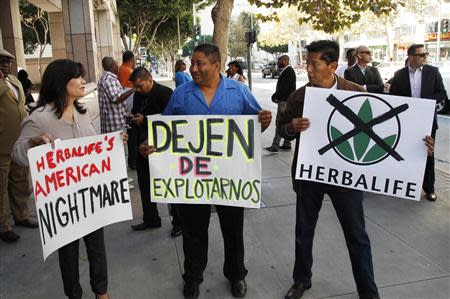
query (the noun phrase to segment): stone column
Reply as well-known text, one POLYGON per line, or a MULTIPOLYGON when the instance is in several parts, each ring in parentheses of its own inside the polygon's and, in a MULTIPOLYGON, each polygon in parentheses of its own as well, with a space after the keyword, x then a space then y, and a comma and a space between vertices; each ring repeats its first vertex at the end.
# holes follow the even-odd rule
POLYGON ((110 18, 110 14, 109 10, 97 10, 98 28, 98 49, 101 54, 101 57, 109 56, 114 57, 113 46, 113 33, 112 22, 110 18))
POLYGON ((63 12, 48 12, 49 22, 49 28, 52 50, 52 56, 53 60, 58 59, 62 59, 66 58, 66 51, 65 36, 64 27, 63 12))
POLYGON ((65 34, 66 54, 67 58, 74 60, 83 64, 86 70, 86 75, 85 77, 88 82, 97 82, 99 73, 97 57, 97 46, 95 37, 94 10, 92 0, 62 0, 64 27, 65 34))
POLYGON ((115 21, 113 25, 113 40, 114 48, 113 46, 115 58, 119 61, 121 61, 122 57, 122 42, 120 34, 120 23, 119 16, 117 15, 112 14, 112 17, 114 17, 115 21))
POLYGON ((15 56, 15 59, 12 66, 11 71, 14 75, 17 73, 18 68, 26 68, 25 60, 23 43, 21 25, 19 6, 19 0, 0 0, 0 23, 2 42, 3 48, 15 56))

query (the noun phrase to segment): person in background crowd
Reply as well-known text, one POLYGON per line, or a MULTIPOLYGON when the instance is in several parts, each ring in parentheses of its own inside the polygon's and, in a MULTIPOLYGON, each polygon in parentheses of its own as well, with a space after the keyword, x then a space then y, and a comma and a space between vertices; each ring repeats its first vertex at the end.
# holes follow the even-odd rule
MULTIPOLYGON (((168 115, 251 115, 258 114, 263 132, 270 124, 272 112, 262 109, 246 85, 223 77, 220 73, 221 65, 221 59, 219 47, 208 43, 197 46, 194 50, 192 56, 190 70, 193 80, 181 86, 175 90, 163 114, 168 115)), ((182 222, 183 248, 185 260, 183 278, 185 282, 183 292, 184 298, 199 298, 199 285, 203 280, 203 273, 207 265, 208 253, 208 231, 211 209, 211 205, 187 204, 178 204, 182 222)), ((232 295, 237 298, 244 298, 248 289, 245 280, 247 273, 244 263, 244 250, 243 231, 244 209, 240 207, 222 206, 216 206, 224 241, 225 258, 223 270, 225 276, 230 282, 232 295)), ((153 153, 155 148, 149 145, 143 146, 139 149, 144 156, 153 153)))
POLYGON ((243 69, 241 63, 235 60, 228 63, 227 78, 245 83, 245 77, 243 74, 243 69))
POLYGON ((31 93, 32 91, 32 83, 27 72, 23 69, 18 72, 18 76, 17 77, 20 82, 21 82, 25 96, 25 105, 27 105, 31 103, 34 103, 34 99, 31 93))
POLYGON ((184 83, 188 82, 192 80, 191 76, 186 71, 186 65, 184 61, 182 60, 177 60, 175 66, 175 81, 176 87, 177 87, 184 83))
MULTIPOLYGON (((438 102, 447 100, 447 94, 443 84, 443 80, 438 68, 426 64, 426 60, 428 55, 423 44, 414 44, 409 47, 407 52, 408 56, 408 65, 396 72, 391 82, 389 93, 394 95, 418 98, 426 98, 438 102)), ((426 195, 426 199, 434 202, 437 198, 434 187, 435 181, 435 164, 434 155, 430 155, 427 160, 422 188, 426 195)), ((431 137, 435 139, 438 126, 436 110, 431 133, 431 137)))
POLYGON ((16 225, 31 228, 37 228, 38 224, 30 220, 30 212, 27 203, 30 193, 30 188, 28 180, 28 167, 22 166, 11 159, 11 153, 13 146, 20 134, 20 124, 26 115, 25 106, 25 97, 21 83, 18 79, 11 74, 11 65, 14 59, 13 55, 5 50, 0 48, 0 140, 1 138, 0 147, 0 239, 9 243, 16 241, 21 237, 13 231, 9 221, 9 217, 10 209, 9 204, 11 201, 11 210, 16 225))
MULTIPOLYGON (((43 75, 39 97, 35 107, 31 108, 30 115, 23 121, 20 136, 14 146, 12 154, 14 161, 21 165, 28 165, 27 152, 30 148, 44 144, 53 143, 57 139, 65 140, 74 138, 97 135, 92 125, 92 120, 86 110, 77 100, 85 95, 85 82, 83 78, 85 71, 82 64, 66 59, 52 61, 47 67, 43 75)), ((83 237, 86 247, 89 263, 91 288, 97 299, 108 299, 107 286, 108 282, 107 275, 107 265, 103 227, 83 237)), ((58 250, 59 262, 64 288, 64 292, 68 298, 82 298, 82 290, 79 280, 79 239, 62 247, 58 250)), ((126 133, 122 138, 127 139, 126 133)))
POLYGON ((354 48, 351 48, 347 50, 346 55, 347 64, 338 66, 338 67, 335 73, 336 75, 344 78, 344 72, 349 68, 354 66, 357 62, 356 51, 354 48))
MULTIPOLYGON (((276 126, 278 122, 277 120, 285 109, 288 97, 292 92, 296 90, 296 74, 293 68, 289 64, 289 55, 283 55, 278 58, 277 64, 279 69, 283 69, 278 79, 275 92, 272 96, 272 101, 278 105, 276 120, 276 126)), ((282 147, 280 145, 281 137, 278 133, 278 131, 276 128, 274 139, 273 137, 272 146, 264 148, 267 152, 272 153, 277 153, 279 149, 288 151, 291 150, 291 144, 289 140, 284 139, 282 147)))
POLYGON ((104 57, 102 60, 102 65, 104 72, 98 83, 97 92, 98 90, 100 117, 101 129, 101 133, 106 133, 118 131, 126 127, 126 117, 127 113, 126 100, 134 91, 134 88, 124 92, 117 76, 118 72, 118 63, 111 57, 104 57))
POLYGON ((362 86, 369 92, 374 93, 383 93, 384 85, 380 74, 377 68, 367 65, 372 62, 372 53, 367 46, 359 46, 356 50, 357 64, 352 67, 348 68, 344 73, 344 78, 349 81, 353 82, 362 86))
MULTIPOLYGON (((134 97, 133 109, 132 112, 135 117, 130 120, 137 128, 138 144, 144 146, 148 144, 148 127, 146 118, 148 115, 161 114, 164 110, 172 94, 172 90, 165 86, 161 85, 154 81, 149 71, 143 67, 138 67, 133 72, 130 78, 136 91, 134 97)), ((144 230, 150 228, 157 228, 161 227, 161 219, 158 212, 157 204, 151 202, 150 191, 150 177, 148 156, 144 156, 138 155, 136 165, 143 212, 143 221, 142 223, 131 226, 133 230, 138 231, 144 230)), ((174 237, 181 235, 181 223, 178 211, 176 205, 170 205, 171 214, 173 215, 171 236, 174 237)))
MULTIPOLYGON (((122 63, 119 68, 118 78, 121 84, 125 91, 127 91, 133 88, 133 84, 129 79, 133 71, 136 66, 136 61, 134 53, 131 51, 125 51, 122 56, 122 63)), ((129 127, 131 128, 127 128, 127 132, 129 137, 128 143, 128 165, 130 169, 136 169, 137 147, 137 135, 133 126, 129 127)), ((133 104, 133 93, 131 93, 126 100, 127 112, 127 116, 132 117, 131 113, 133 104)))

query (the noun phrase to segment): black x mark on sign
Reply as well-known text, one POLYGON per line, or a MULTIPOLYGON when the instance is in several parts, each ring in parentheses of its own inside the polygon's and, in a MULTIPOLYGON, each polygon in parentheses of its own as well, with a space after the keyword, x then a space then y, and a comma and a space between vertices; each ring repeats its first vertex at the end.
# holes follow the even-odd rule
POLYGON ((404 104, 390 110, 366 123, 362 120, 348 107, 331 94, 326 100, 341 113, 345 117, 354 124, 355 128, 341 136, 319 150, 319 154, 322 155, 329 150, 361 132, 366 133, 377 144, 390 155, 398 161, 405 160, 400 155, 372 130, 372 127, 376 125, 384 122, 392 118, 405 111, 409 108, 408 104, 404 104))

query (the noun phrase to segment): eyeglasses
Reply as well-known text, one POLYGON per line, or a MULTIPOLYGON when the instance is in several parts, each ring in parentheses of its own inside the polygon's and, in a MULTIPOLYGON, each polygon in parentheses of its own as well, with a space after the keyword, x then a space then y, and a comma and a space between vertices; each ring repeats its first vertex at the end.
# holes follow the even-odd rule
POLYGON ((420 56, 422 58, 424 58, 428 56, 430 54, 427 52, 424 53, 412 54, 411 55, 411 56, 415 56, 419 57, 420 56))
POLYGON ((362 51, 360 52, 359 53, 370 55, 372 54, 371 51, 362 51))

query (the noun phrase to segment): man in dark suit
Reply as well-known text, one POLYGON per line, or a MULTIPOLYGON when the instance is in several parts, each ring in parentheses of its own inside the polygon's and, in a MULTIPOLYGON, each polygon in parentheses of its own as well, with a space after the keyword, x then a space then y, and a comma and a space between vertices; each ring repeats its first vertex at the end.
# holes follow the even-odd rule
MULTIPOLYGON (((146 115, 161 114, 164 110, 172 94, 172 90, 165 86, 161 85, 154 81, 149 71, 143 67, 137 67, 131 74, 130 79, 136 91, 134 95, 133 107, 132 111, 133 117, 131 120, 136 129, 138 141, 138 145, 143 143, 147 145, 148 133, 146 115)), ((133 230, 138 231, 150 228, 157 228, 161 227, 161 219, 159 215, 156 203, 151 203, 150 192, 150 178, 148 156, 144 157, 138 154, 136 161, 136 167, 143 211, 143 223, 131 226, 133 230)), ((173 225, 171 235, 174 237, 181 235, 181 223, 175 206, 171 204, 171 210, 173 217, 172 225, 173 225)))
POLYGON ((356 50, 356 55, 358 59, 357 64, 352 67, 348 68, 344 73, 344 78, 349 81, 353 82, 362 86, 369 92, 374 93, 383 93, 384 87, 383 81, 377 68, 368 65, 372 60, 372 54, 370 50, 367 46, 359 46, 356 50))
MULTIPOLYGON (((409 65, 396 72, 392 80, 389 93, 394 95, 418 98, 424 98, 439 102, 447 99, 447 95, 440 72, 437 68, 426 64, 426 58, 429 52, 426 52, 423 44, 414 44, 407 50, 409 65)), ((434 155, 430 155, 427 160, 422 188, 426 194, 426 198, 431 201, 435 201, 437 199, 434 188, 435 177, 434 168, 434 155)), ((438 128, 436 111, 435 113, 431 135, 434 140, 438 128)))
POLYGON ((308 129, 310 125, 310 120, 303 117, 303 111, 306 87, 309 86, 333 89, 364 92, 365 90, 360 86, 335 75, 334 73, 338 64, 339 52, 339 46, 335 41, 321 40, 312 43, 306 47, 307 51, 307 71, 309 83, 292 93, 289 97, 285 111, 280 117, 278 125, 279 133, 282 137, 291 140, 297 139, 292 171, 293 186, 297 196, 295 238, 295 262, 293 274, 294 283, 287 293, 284 299, 297 299, 301 298, 305 290, 311 288, 312 267, 313 259, 312 252, 314 232, 325 193, 329 195, 338 216, 346 240, 359 297, 366 299, 372 299, 379 298, 378 291, 374 278, 370 240, 365 228, 363 202, 363 191, 355 190, 321 183, 294 179, 297 162, 297 153, 302 132, 308 129))
MULTIPOLYGON (((278 79, 275 92, 272 96, 272 101, 278 104, 277 114, 276 119, 278 119, 280 114, 285 108, 287 101, 288 97, 292 92, 296 90, 296 75, 294 69, 289 64, 289 55, 283 55, 278 58, 277 64, 279 69, 283 69, 278 79)), ((291 145, 289 140, 284 139, 282 147, 280 146, 281 136, 277 133, 277 129, 271 146, 264 149, 271 153, 277 153, 279 149, 284 150, 291 150, 291 145)))

